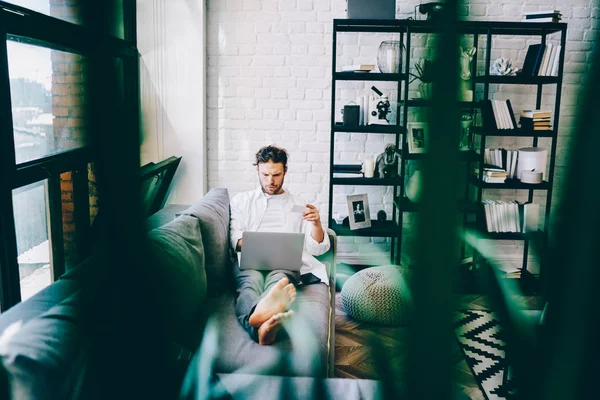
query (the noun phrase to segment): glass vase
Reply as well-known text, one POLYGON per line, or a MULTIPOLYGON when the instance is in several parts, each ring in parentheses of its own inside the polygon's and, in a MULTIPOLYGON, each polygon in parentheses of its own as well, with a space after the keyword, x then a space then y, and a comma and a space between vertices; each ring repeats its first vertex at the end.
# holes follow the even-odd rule
POLYGON ((402 53, 404 46, 400 41, 392 40, 387 41, 383 41, 378 48, 377 65, 381 73, 400 73, 402 62, 402 53))

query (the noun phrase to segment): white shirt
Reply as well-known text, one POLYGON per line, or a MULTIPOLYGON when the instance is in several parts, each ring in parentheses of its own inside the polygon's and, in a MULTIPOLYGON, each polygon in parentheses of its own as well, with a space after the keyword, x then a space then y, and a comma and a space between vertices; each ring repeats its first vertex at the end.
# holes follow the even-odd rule
POLYGON ((265 194, 267 201, 267 206, 260 224, 257 231, 262 232, 285 232, 285 228, 283 222, 283 206, 286 196, 282 195, 271 195, 265 194))
MULTIPOLYGON (((302 258, 301 274, 312 273, 327 285, 329 280, 325 266, 314 257, 326 253, 330 247, 329 238, 325 231, 324 238, 321 243, 317 243, 311 236, 313 224, 304 220, 300 213, 290 211, 294 205, 306 205, 291 194, 284 188, 284 193, 276 197, 281 199, 282 209, 282 221, 285 232, 305 233, 305 243, 302 258)), ((244 231, 258 231, 268 205, 268 197, 259 186, 256 190, 239 193, 232 198, 230 203, 231 211, 230 234, 231 245, 235 251, 238 240, 241 239, 244 231)))

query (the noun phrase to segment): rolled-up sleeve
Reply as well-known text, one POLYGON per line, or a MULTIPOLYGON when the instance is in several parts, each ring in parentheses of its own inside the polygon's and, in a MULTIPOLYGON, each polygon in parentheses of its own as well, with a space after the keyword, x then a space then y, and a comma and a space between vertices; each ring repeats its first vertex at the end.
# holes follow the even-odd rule
POLYGON ((330 242, 329 237, 325 228, 323 228, 324 238, 322 242, 318 243, 312 236, 312 224, 306 223, 305 226, 305 243, 306 251, 311 255, 315 256, 319 256, 325 253, 329 250, 330 246, 330 242))
POLYGON ((230 221, 230 242, 233 249, 235 252, 237 246, 238 240, 242 238, 243 232, 245 229, 243 216, 241 208, 243 203, 241 198, 242 194, 236 194, 232 199, 230 203, 231 216, 230 221))

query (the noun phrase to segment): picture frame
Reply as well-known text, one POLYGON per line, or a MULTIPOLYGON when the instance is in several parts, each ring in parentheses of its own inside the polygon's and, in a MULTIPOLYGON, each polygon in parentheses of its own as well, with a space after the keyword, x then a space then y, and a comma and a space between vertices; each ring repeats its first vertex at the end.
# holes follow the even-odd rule
POLYGON ((425 153, 427 148, 429 132, 428 122, 409 122, 407 128, 407 138, 409 153, 413 154, 416 153, 425 153))
POLYGON ((355 195, 348 195, 347 200, 349 220, 349 224, 350 230, 353 230, 371 227, 371 223, 370 212, 367 194, 357 194, 355 195))

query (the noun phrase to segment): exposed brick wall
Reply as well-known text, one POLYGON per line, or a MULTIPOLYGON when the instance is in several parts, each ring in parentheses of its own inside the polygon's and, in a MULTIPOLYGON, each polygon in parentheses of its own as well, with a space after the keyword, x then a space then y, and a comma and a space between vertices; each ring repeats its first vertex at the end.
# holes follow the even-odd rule
MULTIPOLYGON (((86 63, 83 56, 71 53, 53 50, 51 54, 52 68, 52 94, 53 136, 48 138, 48 148, 55 152, 67 150, 83 146, 86 142, 85 115, 85 101, 86 97, 85 82, 86 63)), ((73 196, 73 175, 71 171, 61 174, 61 189, 63 229, 65 256, 68 264, 76 258, 74 215, 75 207, 73 196)), ((50 0, 50 15, 74 23, 81 23, 81 0, 50 0)), ((97 198, 93 173, 90 168, 88 172, 90 199, 90 217, 95 216, 97 212, 97 198)))
MULTIPOLYGON (((208 141, 208 187, 227 187, 232 194, 256 187, 256 177, 251 165, 253 153, 263 144, 276 143, 287 148, 291 154, 287 183, 291 191, 316 204, 324 215, 327 211, 331 82, 332 18, 345 18, 345 1, 289 0, 208 1, 207 49, 208 53, 207 133, 208 141)), ((499 3, 488 0, 465 2, 459 12, 465 19, 478 20, 521 21, 522 12, 547 9, 559 9, 569 26, 568 31, 555 177, 554 206, 558 205, 561 185, 568 160, 568 148, 574 134, 577 106, 598 31, 599 8, 595 1, 585 0, 555 1, 529 0, 510 0, 499 3)), ((339 134, 336 138, 336 160, 359 161, 365 156, 380 153, 393 138, 383 135, 339 134)), ((338 42, 338 64, 375 63, 378 44, 387 37, 349 34, 338 42)), ((391 212, 391 189, 339 187, 334 193, 334 211, 344 212, 346 194, 368 192, 373 218, 379 209, 391 212)), ((512 58, 516 65, 521 64, 529 44, 535 41, 534 37, 494 39, 492 58, 503 56, 512 58)), ((379 254, 387 255, 388 241, 376 238, 342 238, 339 250, 343 253, 379 254)), ((495 86, 491 95, 497 99, 510 98, 515 110, 534 106, 533 87, 495 86)), ((335 108, 337 119, 343 105, 365 91, 365 84, 352 82, 338 85, 335 108)), ((495 242, 499 259, 520 266, 523 242, 495 242)), ((412 60, 429 55, 428 47, 435 39, 424 36, 413 39, 412 60)), ((517 138, 499 138, 488 142, 488 147, 502 146, 513 149, 529 145, 530 141, 517 138)), ((397 18, 412 17, 418 1, 397 1, 397 18)), ((521 198, 515 191, 485 191, 487 197, 508 199, 521 198)), ((405 213, 405 248, 410 248, 413 216, 405 213)), ((483 57, 485 47, 480 47, 477 57, 483 57)), ((544 206, 544 194, 535 200, 544 206)), ((411 86, 411 96, 416 94, 416 83, 411 86)), ((553 102, 553 96, 545 96, 545 101, 553 102)), ((419 115, 411 114, 409 119, 420 119, 419 115)), ((395 99, 396 93, 390 89, 390 98, 395 99)), ((551 94, 553 89, 548 87, 543 93, 551 94)))

